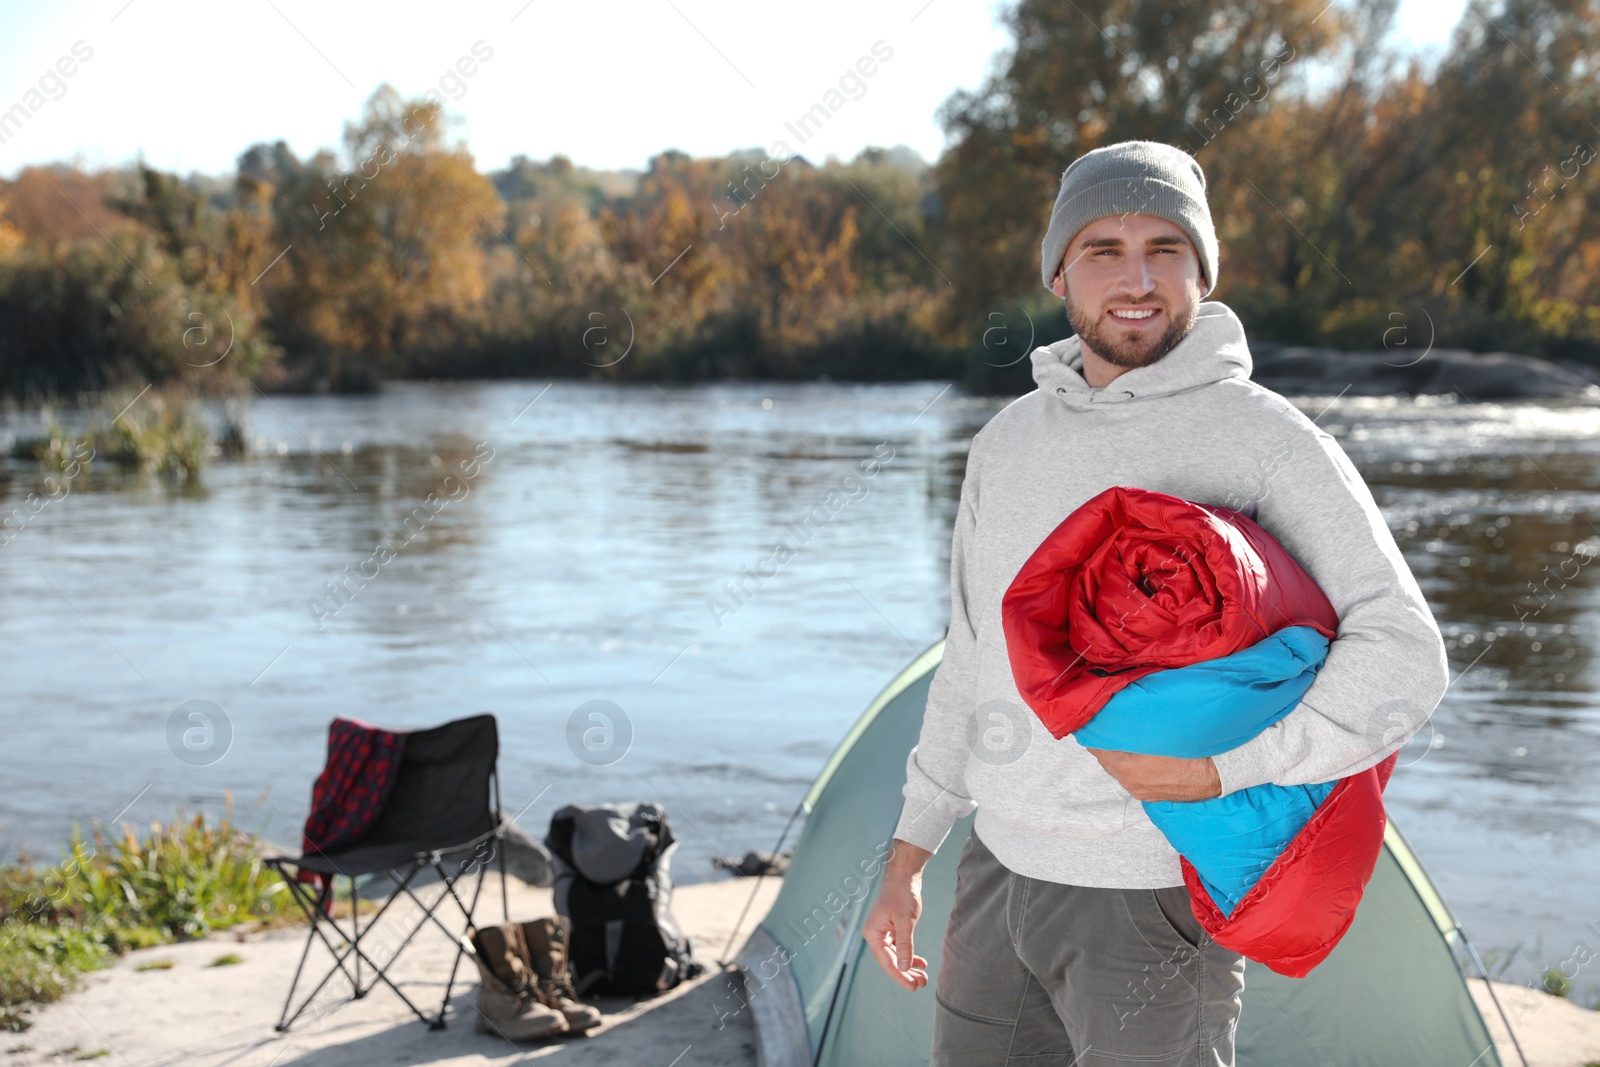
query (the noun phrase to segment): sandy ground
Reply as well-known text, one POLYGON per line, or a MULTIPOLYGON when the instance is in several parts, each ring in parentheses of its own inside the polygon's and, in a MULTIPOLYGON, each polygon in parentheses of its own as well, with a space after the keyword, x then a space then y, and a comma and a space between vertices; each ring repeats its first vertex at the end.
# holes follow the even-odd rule
MULTIPOLYGON (((132 953, 88 977, 74 995, 36 1011, 27 1033, 0 1035, 0 1067, 96 1061, 127 1067, 179 1064, 215 1067, 373 1067, 386 1064, 491 1065, 550 1060, 553 1066, 700 1067, 756 1067, 752 1013, 738 1011, 737 988, 714 967, 754 886, 746 879, 678 887, 672 907, 710 972, 661 996, 638 1002, 613 998, 597 1001, 607 1021, 590 1035, 516 1044, 474 1031, 477 970, 466 960, 453 988, 448 1028, 431 1032, 383 985, 361 1001, 348 1000, 349 985, 337 978, 285 1035, 273 1030, 304 942, 304 928, 238 936, 230 935, 132 953), (229 952, 241 958, 238 964, 211 967, 212 961, 229 952), (171 969, 137 970, 152 961, 171 961, 171 969)), ((1600 1014, 1526 987, 1495 983, 1531 1067, 1578 1067, 1600 1060, 1600 1014)), ((391 975, 424 1011, 437 1010, 454 946, 440 929, 429 925, 401 954, 391 975)), ((553 914, 549 892, 510 879, 511 913, 520 920, 553 914)), ((1519 1064, 1481 979, 1469 983, 1509 1067, 1519 1064)), ((734 949, 770 907, 782 882, 763 878, 734 949)), ((483 922, 500 920, 497 875, 489 875, 478 915, 483 922)), ((318 945, 310 959, 326 966, 327 952, 318 945)), ((390 911, 396 927, 407 915, 390 911)))
MULTIPOLYGON (((1600 1061, 1600 1011, 1589 1010, 1539 990, 1497 982, 1494 986, 1494 993, 1511 1024, 1529 1067, 1580 1067, 1600 1061)), ((1482 979, 1473 979, 1469 986, 1507 1067, 1520 1067, 1520 1061, 1507 1038, 1505 1026, 1482 979)))
MULTIPOLYGON (((672 907, 709 973, 644 1002, 613 998, 597 1000, 606 1022, 585 1036, 518 1043, 473 1031, 478 977, 471 960, 464 960, 453 990, 447 1028, 432 1032, 382 984, 361 1001, 348 1000, 349 982, 337 978, 285 1035, 273 1030, 306 938, 304 927, 238 937, 230 935, 129 953, 109 968, 87 976, 77 993, 33 1013, 33 1026, 22 1034, 0 1034, 0 1067, 87 1061, 129 1067, 181 1064, 203 1067, 372 1067, 388 1064, 487 1065, 550 1060, 553 1065, 627 1065, 631 1067, 755 1067, 755 1036, 750 1011, 736 1012, 739 1003, 715 964, 754 885, 753 880, 732 880, 676 888, 672 907), (210 962, 229 952, 241 958, 239 964, 213 967, 210 962), (171 969, 138 971, 139 965, 171 960, 171 969)), ((390 976, 425 1012, 437 1011, 454 946, 439 928, 429 925, 399 954, 390 976)), ((549 893, 509 878, 512 916, 523 920, 554 914, 549 893)), ((782 881, 766 877, 741 928, 735 951, 775 898, 782 881)), ((498 922, 501 916, 497 875, 488 875, 478 913, 481 922, 498 922)), ((324 971, 330 958, 319 944, 307 969, 320 960, 324 971)), ((407 918, 396 905, 383 922, 407 918)))

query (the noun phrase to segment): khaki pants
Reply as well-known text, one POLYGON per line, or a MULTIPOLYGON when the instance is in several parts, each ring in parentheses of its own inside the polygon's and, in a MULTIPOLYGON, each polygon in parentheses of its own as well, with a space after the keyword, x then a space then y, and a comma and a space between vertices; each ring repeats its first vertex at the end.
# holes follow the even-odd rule
POLYGON ((1007 870, 972 833, 958 863, 956 891, 937 978, 932 1067, 1065 1067, 1133 1063, 1155 1067, 1231 1067, 1244 978, 1244 957, 1215 945, 1191 913, 1188 890, 1182 886, 1153 890, 1076 887, 1024 877, 1007 870))

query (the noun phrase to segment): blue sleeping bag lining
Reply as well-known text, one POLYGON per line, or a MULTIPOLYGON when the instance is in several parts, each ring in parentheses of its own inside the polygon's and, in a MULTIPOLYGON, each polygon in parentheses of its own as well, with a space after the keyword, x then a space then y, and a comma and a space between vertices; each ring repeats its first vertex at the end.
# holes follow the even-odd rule
MULTIPOLYGON (((1083 746, 1159 756, 1194 758, 1213 756, 1241 745, 1288 714, 1298 705, 1325 659, 1331 641, 1311 626, 1294 626, 1282 630, 1233 655, 1152 673, 1122 688, 1074 737, 1083 746)), ((1338 781, 1285 787, 1267 782, 1224 796, 1194 802, 1146 801, 1143 808, 1174 848, 1194 866, 1213 902, 1227 916, 1302 829, 1336 786, 1338 781)))

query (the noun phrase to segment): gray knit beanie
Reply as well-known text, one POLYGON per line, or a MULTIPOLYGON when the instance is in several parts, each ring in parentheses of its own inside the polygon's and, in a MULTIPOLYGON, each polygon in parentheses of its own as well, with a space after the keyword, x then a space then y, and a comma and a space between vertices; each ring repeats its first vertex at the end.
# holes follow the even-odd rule
POLYGON ((1041 277, 1048 290, 1069 244, 1084 226, 1110 215, 1143 214, 1164 218, 1185 230, 1197 249, 1208 293, 1216 287, 1218 250, 1215 232, 1206 197, 1206 181, 1199 163, 1186 152, 1172 145, 1149 141, 1124 141, 1087 152, 1065 170, 1042 248, 1041 277))

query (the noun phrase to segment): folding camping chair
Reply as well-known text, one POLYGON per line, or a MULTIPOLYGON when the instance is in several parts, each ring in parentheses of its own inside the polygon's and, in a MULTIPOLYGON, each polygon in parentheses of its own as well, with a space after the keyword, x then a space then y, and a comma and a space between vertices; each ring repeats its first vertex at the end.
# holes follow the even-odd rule
POLYGON ((487 713, 408 734, 394 783, 372 826, 355 841, 326 852, 269 858, 265 862, 280 873, 312 925, 276 1029, 285 1032, 338 972, 352 983, 351 999, 362 999, 380 981, 389 986, 431 1030, 442 1029, 454 979, 463 955, 469 952, 462 930, 452 930, 434 913, 448 899, 454 901, 469 927, 482 889, 482 872, 492 855, 500 865, 503 910, 509 922, 500 796, 497 773, 498 738, 495 716, 487 713), (429 1017, 385 973, 413 937, 431 921, 456 944, 456 950, 437 1016, 429 1017), (409 897, 424 913, 382 961, 371 953, 373 927, 401 896, 409 897), (330 914, 324 914, 317 896, 297 877, 302 871, 349 879, 351 908, 349 932, 330 914), (320 939, 334 957, 332 968, 291 1013, 297 988, 314 942, 320 939), (364 926, 360 919, 356 879, 381 875, 391 880, 395 886, 364 926), (431 866, 445 887, 430 905, 414 892, 412 880, 431 866), (476 872, 470 904, 457 893, 456 882, 476 872), (363 962, 372 974, 363 985, 363 962))

